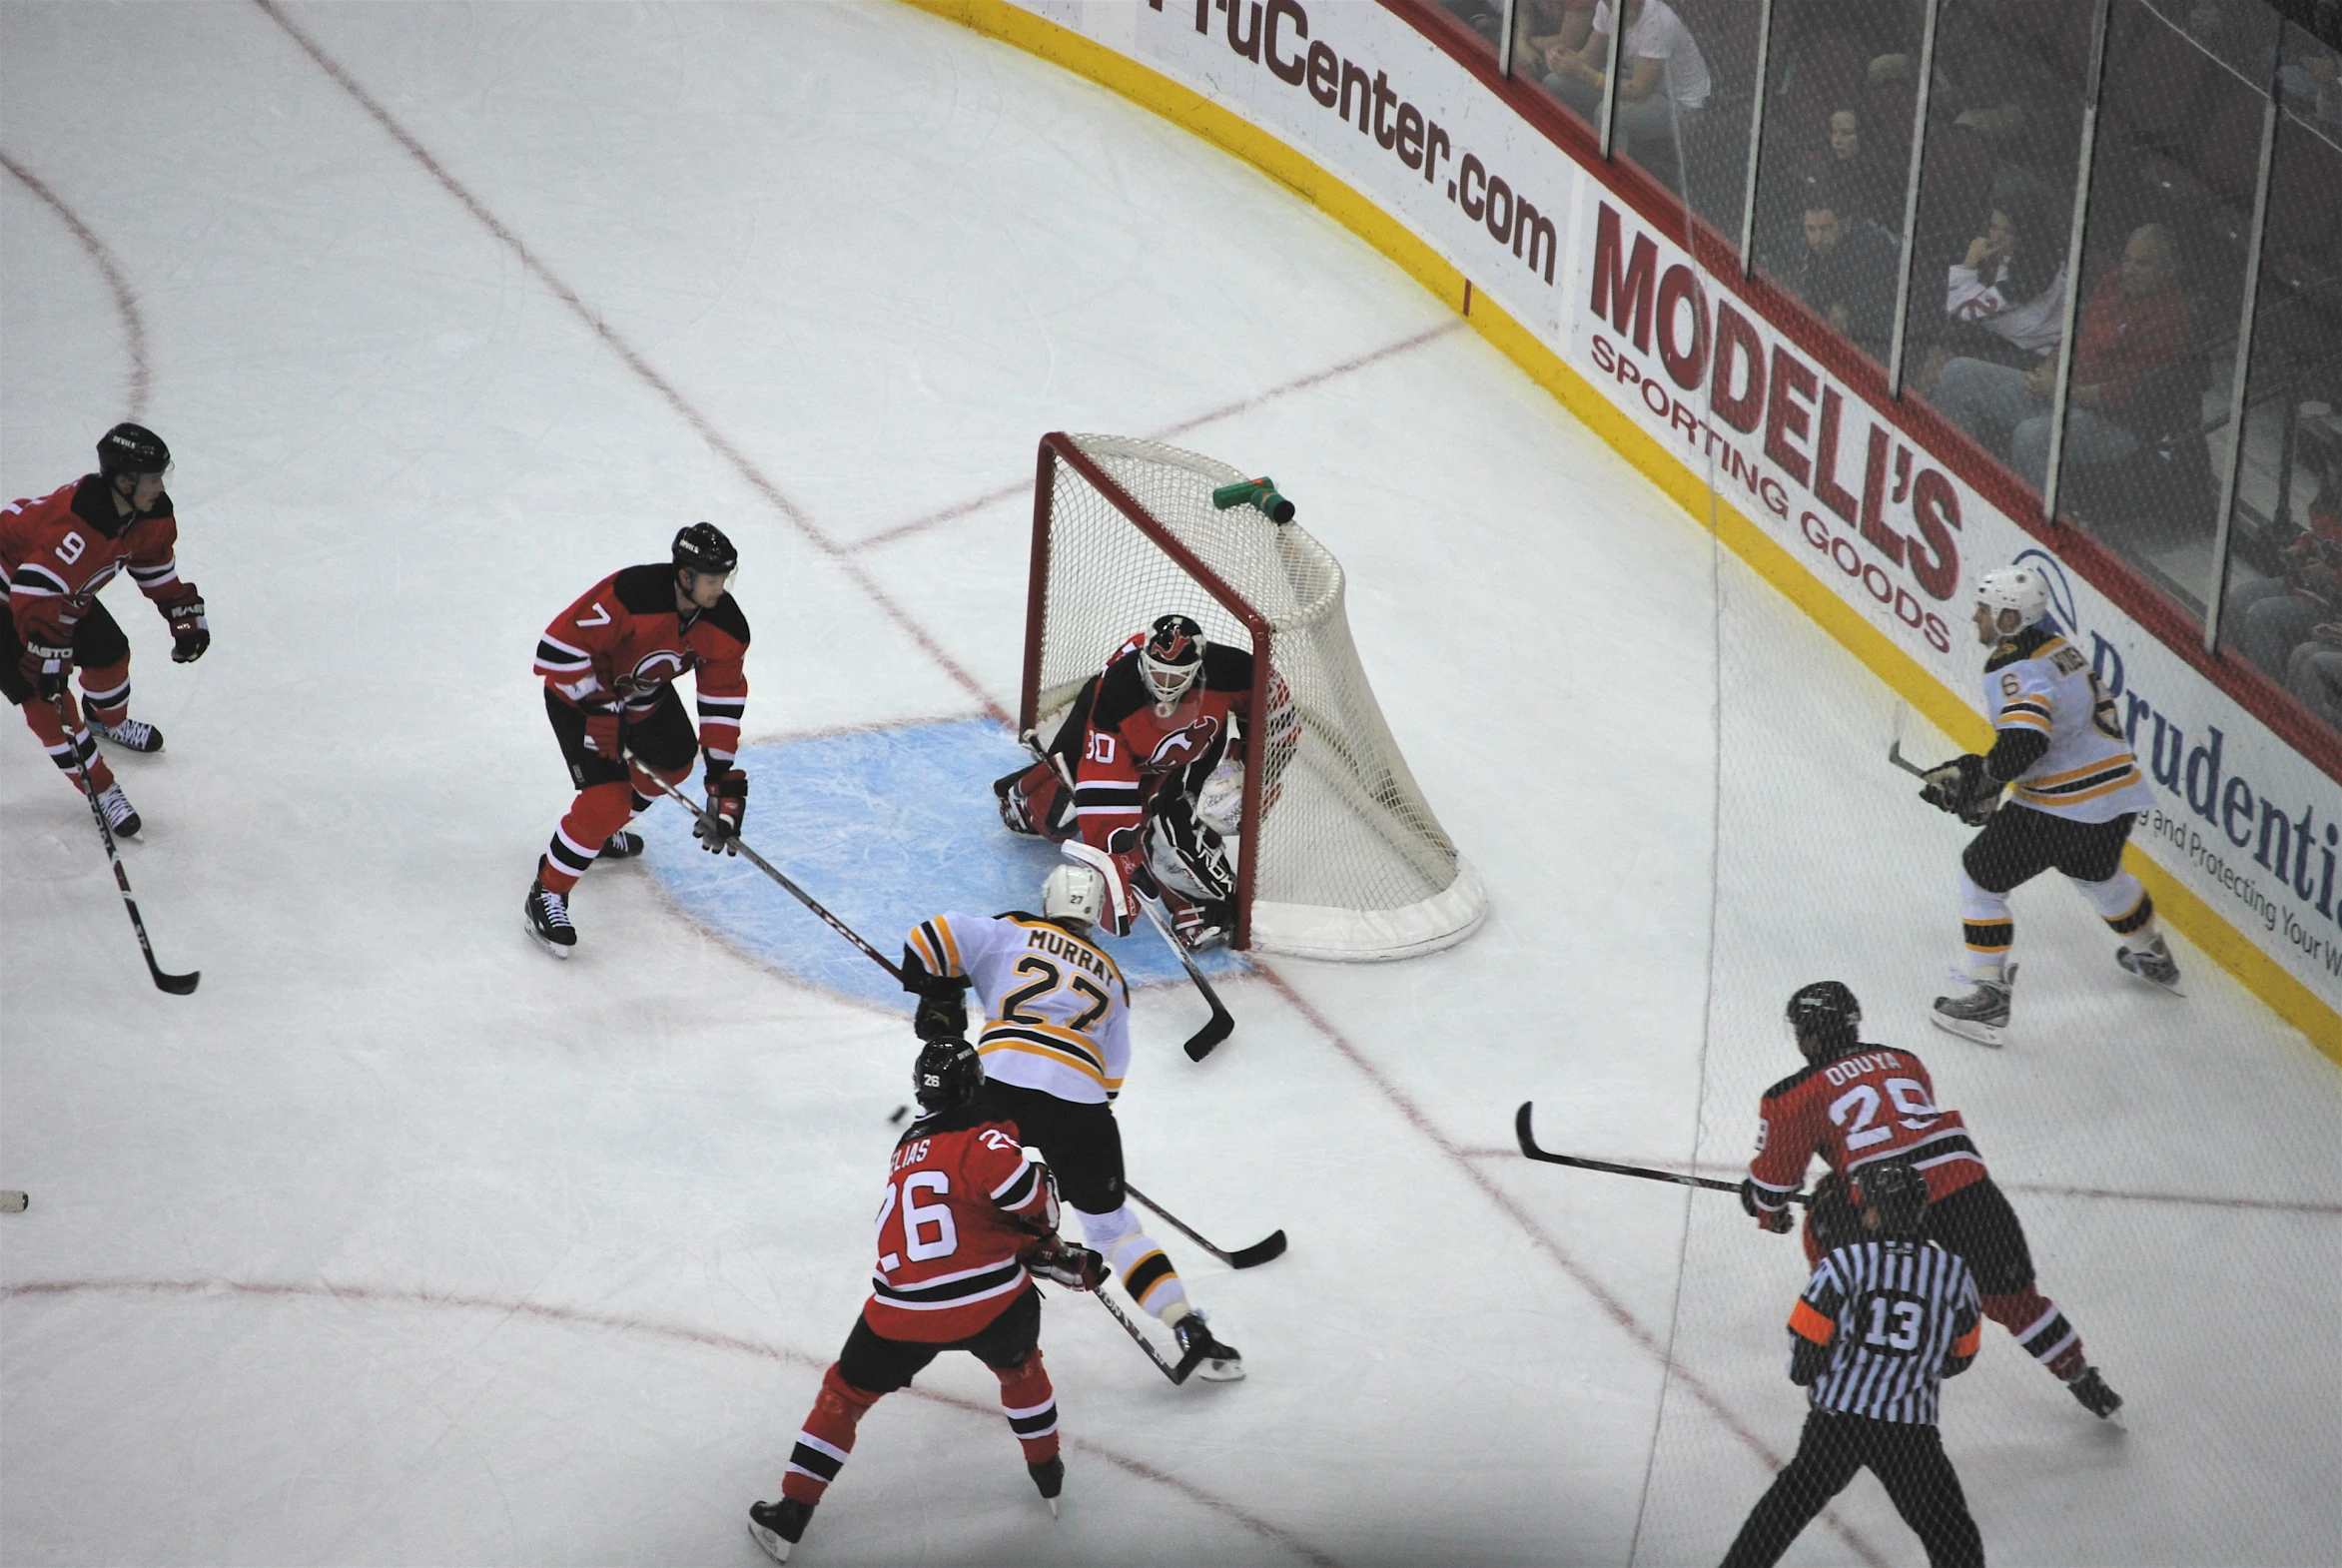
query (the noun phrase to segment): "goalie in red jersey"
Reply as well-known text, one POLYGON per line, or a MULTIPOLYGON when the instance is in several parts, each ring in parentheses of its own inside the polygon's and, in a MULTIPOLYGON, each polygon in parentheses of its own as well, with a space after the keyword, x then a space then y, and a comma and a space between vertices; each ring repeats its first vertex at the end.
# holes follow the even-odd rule
POLYGON ((1865 1175, 1891 1165, 1912 1168, 1925 1180, 1929 1196, 1926 1236, 1966 1261, 1981 1293, 1982 1312, 1999 1323, 2094 1415, 2109 1418, 2123 1402, 2086 1359, 2081 1338, 2055 1303, 2039 1293, 2024 1233, 2011 1206, 1993 1181, 1958 1112, 1938 1106, 1927 1069, 1914 1054, 1860 1042, 1861 1008, 1850 988, 1836 980, 1801 987, 1786 1006, 1787 1025, 1809 1066, 1767 1090, 1761 1105, 1757 1150, 1741 1191, 1743 1206, 1767 1230, 1785 1233, 1796 1225, 1790 1206, 1816 1154, 1830 1169, 1812 1194, 1804 1239, 1810 1265, 1844 1242, 1862 1239, 1857 1213, 1865 1175))
POLYGON ((0 688, 76 788, 85 769, 113 833, 136 836, 142 825, 94 744, 98 737, 142 754, 162 750, 163 735, 150 724, 128 718, 131 652, 127 638, 96 594, 124 569, 167 619, 174 638, 173 660, 184 664, 201 657, 210 644, 206 606, 195 586, 177 575, 175 510, 164 485, 172 458, 160 436, 138 424, 113 426, 98 443, 100 469, 37 500, 18 500, 0 509, 0 568, 5 568, 10 610, 0 651, 0 688), (77 668, 88 721, 85 729, 68 682, 77 668))
MULTIPOLYGON (((1168 613, 1124 642, 1099 675, 1084 685, 1042 761, 994 783, 1003 822, 1013 831, 1062 841, 1075 837, 1111 855, 1128 888, 1163 901, 1186 945, 1199 949, 1225 942, 1234 929, 1235 876, 1222 840, 1238 831, 1246 761, 1259 758, 1264 813, 1298 740, 1298 715, 1282 677, 1270 673, 1266 714, 1252 714, 1253 655, 1244 649, 1210 643, 1192 618, 1168 613)), ((1110 900, 1110 910, 1129 912, 1136 903, 1127 897, 1110 900)), ((1130 929, 1126 912, 1112 921, 1119 937, 1130 929)))
POLYGON ((697 522, 676 533, 669 562, 631 566, 602 579, 556 617, 540 637, 534 671, 544 679, 547 713, 578 793, 552 837, 523 906, 527 931, 556 958, 567 958, 577 938, 566 904, 575 885, 596 860, 639 855, 643 842, 625 827, 667 785, 681 785, 697 751, 703 751, 709 814, 693 827, 705 850, 734 853, 747 797, 747 777, 735 765, 747 693, 743 661, 751 637, 744 615, 725 587, 738 559, 731 541, 709 522, 697 522), (694 675, 697 736, 672 683, 686 673, 694 675))
POLYGON ((897 1144, 878 1214, 873 1290, 804 1423, 783 1476, 781 1500, 751 1506, 749 1532, 775 1561, 785 1562, 853 1449, 859 1420, 884 1395, 904 1388, 944 1350, 966 1350, 992 1369, 999 1381, 1002 1407, 1034 1482, 1055 1514, 1064 1479, 1054 1392, 1038 1342, 1042 1306, 1035 1275, 1077 1290, 1095 1290, 1107 1276, 1101 1254, 1057 1236, 1058 1201, 1047 1167, 1025 1158, 1018 1126, 977 1103, 986 1075, 973 1045, 949 1037, 922 1046, 913 1081, 922 1114, 897 1144))

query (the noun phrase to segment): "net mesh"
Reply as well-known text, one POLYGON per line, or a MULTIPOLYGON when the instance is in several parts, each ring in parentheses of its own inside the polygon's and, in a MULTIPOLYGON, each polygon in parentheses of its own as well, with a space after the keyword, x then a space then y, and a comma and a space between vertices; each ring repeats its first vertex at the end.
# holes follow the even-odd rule
POLYGON ((1047 533, 1048 572, 1036 669, 1027 673, 1045 733, 1127 637, 1167 612, 1187 613, 1215 640, 1257 651, 1245 623, 1161 545, 1157 529, 1192 553, 1269 625, 1269 664, 1289 689, 1301 723, 1296 753, 1262 806, 1251 924, 1254 947, 1334 958, 1390 958, 1447 945, 1469 934, 1484 914, 1485 898, 1406 766, 1369 687, 1346 623, 1341 566, 1321 544, 1295 523, 1275 524, 1250 504, 1219 511, 1210 491, 1247 476, 1211 458, 1133 438, 1078 434, 1071 442, 1135 500, 1145 515, 1135 519, 1052 449, 1055 472, 1047 533))

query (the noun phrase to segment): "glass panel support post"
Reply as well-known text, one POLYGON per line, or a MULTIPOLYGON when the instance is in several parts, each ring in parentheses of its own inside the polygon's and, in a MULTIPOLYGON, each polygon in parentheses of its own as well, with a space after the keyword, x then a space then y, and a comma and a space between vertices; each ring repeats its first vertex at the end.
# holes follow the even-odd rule
POLYGON ((1766 103, 1770 40, 1776 0, 1760 0, 1754 88, 1751 112, 1750 152, 1744 180, 1744 205, 1739 237, 1740 271, 1744 280, 1752 276, 1754 264, 1753 251, 1756 206, 1766 103))
POLYGON ((1516 15, 1520 0, 1503 0, 1498 45, 1498 70, 1501 77, 1511 79, 1515 44, 1516 15))
POLYGON ((1613 156, 1614 125, 1618 101, 1618 72, 1623 53, 1622 46, 1625 28, 1623 0, 1612 0, 1612 28, 1608 39, 1602 98, 1600 107, 1599 148, 1602 159, 1606 162, 1613 156))
POLYGON ((2041 494, 2042 520, 2054 523, 2059 488, 2065 419, 2074 353, 2073 344, 2082 293, 2080 274, 2084 250, 2097 126, 2101 104, 2112 0, 2095 0, 2091 40, 2083 100, 2083 114, 2065 273, 2066 282, 2058 347, 2059 366, 2052 396, 2050 440, 2041 494))
MULTIPOLYGON (((2212 570, 2203 619, 2203 646, 2207 654, 2216 654, 2244 446, 2247 393, 2264 240, 2272 178, 2275 137, 2280 115, 2276 81, 2272 78, 2264 113, 2246 269, 2228 406, 2230 449, 2222 471, 2213 552, 2212 570)), ((2293 394, 2289 386, 2283 394, 2290 400, 2293 394)))
POLYGON ((1901 251, 1887 371, 1889 398, 1901 398, 1906 352, 1905 339, 1916 259, 1916 229, 1922 168, 1933 80, 1933 67, 1943 0, 1927 0, 1911 144, 1901 222, 1901 251))

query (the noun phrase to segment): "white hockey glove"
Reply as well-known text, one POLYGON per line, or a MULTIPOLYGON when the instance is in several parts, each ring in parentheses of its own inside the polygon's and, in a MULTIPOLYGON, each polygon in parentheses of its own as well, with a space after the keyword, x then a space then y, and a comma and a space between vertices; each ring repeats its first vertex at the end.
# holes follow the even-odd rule
POLYGON ((1196 820, 1223 837, 1235 834, 1240 826, 1244 777, 1242 762, 1232 758, 1223 758, 1197 791, 1193 810, 1196 820))

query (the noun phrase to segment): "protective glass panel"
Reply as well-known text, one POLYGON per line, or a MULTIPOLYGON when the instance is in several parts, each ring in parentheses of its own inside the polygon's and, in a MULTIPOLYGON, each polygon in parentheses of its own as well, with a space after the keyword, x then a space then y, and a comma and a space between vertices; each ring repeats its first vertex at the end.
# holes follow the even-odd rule
POLYGON ((1514 79, 1538 85, 1591 130, 1598 112, 1599 95, 1586 92, 1586 83, 1603 65, 1599 50, 1588 55, 1596 0, 1517 0, 1511 72, 1514 79))
POLYGON ((2046 420, 2066 298, 2066 281, 2094 4, 2012 5, 2003 0, 1946 0, 1940 18, 1914 235, 1913 277, 1904 348, 1904 389, 2005 455, 2008 432, 1983 418, 1974 401, 1980 393, 2000 394, 2014 372, 2024 418, 2046 420))
MULTIPOLYGON (((2228 425, 2267 100, 2278 26, 2274 13, 2257 7, 2116 0, 2110 14, 2100 123, 2088 195, 2080 309, 2069 354, 2069 392, 2059 477, 2059 507, 2191 613, 2201 615, 2213 584, 2218 478, 2234 433, 2228 425)), ((1975 414, 2021 476, 2037 485, 2049 459, 2049 429, 2007 381, 1975 398, 1975 414)))
POLYGON ((1503 0, 1436 0, 1438 6, 1461 21, 1471 36, 1492 56, 1496 53, 1497 40, 1501 37, 1503 24, 1503 0))
MULTIPOLYGON (((1630 160, 1687 201, 1693 212, 1727 236, 1737 240, 1749 147, 1749 110, 1753 94, 1759 7, 1742 0, 1626 0, 1613 137, 1613 155, 1630 160)), ((1595 39, 1606 37, 1611 12, 1606 8, 1596 14, 1595 39)))
POLYGON ((1770 52, 1753 247, 1756 265, 1872 358, 1886 363, 1901 259, 1901 231, 1925 12, 1922 6, 1859 0, 1776 0, 1770 52))
MULTIPOLYGON (((2247 382, 2247 398, 2219 637, 2222 648, 2251 662, 2327 725, 2342 729, 2342 113, 2323 127, 2288 108, 2277 127, 2247 382)), ((2299 29, 2288 28, 2285 100, 2314 116, 2337 75, 2336 53, 2299 29)))

